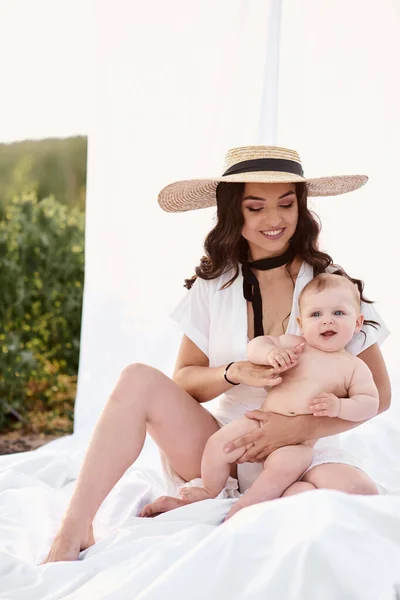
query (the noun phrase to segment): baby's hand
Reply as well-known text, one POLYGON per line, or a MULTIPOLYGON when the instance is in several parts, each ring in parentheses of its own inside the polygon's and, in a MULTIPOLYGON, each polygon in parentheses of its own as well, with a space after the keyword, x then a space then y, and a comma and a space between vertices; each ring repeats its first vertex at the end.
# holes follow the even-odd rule
POLYGON ((331 393, 321 393, 314 399, 309 401, 309 405, 311 409, 314 416, 321 417, 319 416, 335 417, 339 416, 340 411, 341 407, 341 399, 331 393))
POLYGON ((268 364, 274 367, 274 372, 279 373, 285 371, 295 366, 297 363, 298 354, 302 352, 304 348, 304 343, 288 348, 275 348, 269 353, 268 358, 268 364))

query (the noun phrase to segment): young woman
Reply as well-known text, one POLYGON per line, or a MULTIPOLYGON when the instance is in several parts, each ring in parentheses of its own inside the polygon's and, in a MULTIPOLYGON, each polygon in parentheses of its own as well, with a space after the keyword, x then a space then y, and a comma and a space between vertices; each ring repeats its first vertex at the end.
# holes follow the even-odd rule
MULTIPOLYGON (((304 286, 317 274, 333 268, 332 257, 318 250, 319 225, 307 206, 307 195, 330 196, 355 190, 365 184, 367 177, 355 175, 306 180, 296 151, 273 147, 255 146, 228 151, 224 176, 208 180, 184 181, 169 185, 160 193, 159 202, 163 210, 180 211, 196 209, 217 204, 217 223, 205 241, 205 255, 196 271, 197 277, 186 281, 189 292, 171 316, 182 326, 183 336, 172 380, 149 366, 136 363, 125 368, 100 417, 87 452, 74 493, 48 557, 48 561, 77 559, 80 551, 93 544, 92 521, 100 505, 112 488, 140 454, 147 431, 162 452, 171 484, 178 486, 199 476, 202 453, 207 439, 222 425, 245 414, 261 423, 258 430, 229 444, 231 448, 246 447, 247 451, 241 459, 239 481, 243 492, 252 482, 251 463, 261 462, 275 449, 317 438, 327 438, 303 479, 293 484, 284 494, 298 493, 309 487, 338 489, 349 493, 377 494, 376 484, 361 470, 359 461, 341 450, 337 435, 353 427, 358 423, 309 415, 291 417, 258 411, 266 395, 265 387, 280 385, 269 366, 255 365, 246 360, 247 342, 262 333, 277 336, 287 333, 297 334, 297 298, 304 286), (212 414, 202 405, 218 396, 221 400, 212 414)), ((380 396, 379 412, 390 406, 390 382, 379 347, 388 332, 374 308, 362 297, 362 313, 367 317, 362 331, 354 337, 346 349, 362 358, 371 370, 380 396)), ((155 514, 181 505, 185 502, 176 497, 163 497, 146 508, 146 514, 155 514)))

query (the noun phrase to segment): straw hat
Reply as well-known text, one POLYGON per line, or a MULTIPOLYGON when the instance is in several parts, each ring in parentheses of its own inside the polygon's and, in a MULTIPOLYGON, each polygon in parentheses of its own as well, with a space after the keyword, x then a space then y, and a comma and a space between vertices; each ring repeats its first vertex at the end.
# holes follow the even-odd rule
POLYGON ((289 149, 272 146, 248 146, 229 150, 226 156, 225 165, 225 170, 222 176, 208 179, 200 179, 180 181, 171 184, 162 189, 158 197, 158 201, 162 209, 168 212, 180 212, 209 207, 216 204, 216 189, 219 182, 245 182, 278 183, 306 182, 309 196, 332 196, 347 193, 362 187, 367 181, 368 177, 364 175, 345 175, 308 179, 304 176, 300 158, 297 152, 289 149))

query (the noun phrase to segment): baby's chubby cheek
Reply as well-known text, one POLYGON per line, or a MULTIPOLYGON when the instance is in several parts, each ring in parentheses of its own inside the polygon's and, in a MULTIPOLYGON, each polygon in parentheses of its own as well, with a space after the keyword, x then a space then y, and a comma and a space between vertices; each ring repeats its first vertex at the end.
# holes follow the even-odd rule
POLYGON ((310 328, 309 328, 303 331, 303 337, 305 338, 306 342, 313 345, 314 343, 318 341, 319 337, 319 335, 318 331, 316 331, 310 328))

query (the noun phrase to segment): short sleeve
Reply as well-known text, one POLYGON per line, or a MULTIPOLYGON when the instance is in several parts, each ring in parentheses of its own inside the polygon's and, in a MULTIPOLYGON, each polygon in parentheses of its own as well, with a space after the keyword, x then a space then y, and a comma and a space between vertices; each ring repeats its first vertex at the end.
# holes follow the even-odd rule
POLYGON ((208 357, 209 357, 209 342, 210 320, 210 281, 197 278, 190 290, 187 291, 184 297, 172 312, 170 316, 178 325, 184 334, 208 357))
POLYGON ((372 304, 361 302, 361 312, 364 316, 366 320, 374 321, 380 324, 378 325, 372 325, 364 324, 360 332, 355 333, 352 339, 346 347, 349 352, 354 355, 358 355, 369 347, 376 343, 381 345, 388 336, 390 332, 378 312, 372 304))

